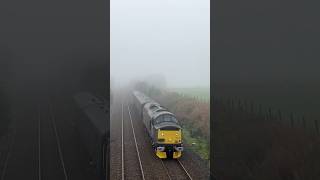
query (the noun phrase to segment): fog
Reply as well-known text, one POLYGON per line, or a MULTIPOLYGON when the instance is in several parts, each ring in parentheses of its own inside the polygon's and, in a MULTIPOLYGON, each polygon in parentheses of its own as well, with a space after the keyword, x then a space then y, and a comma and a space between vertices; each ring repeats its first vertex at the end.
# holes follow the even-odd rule
MULTIPOLYGON (((44 2, 37 0, 28 1, 18 0, 4 0, 0 2, 0 20, 2 24, 0 31, 0 47, 6 51, 10 52, 11 59, 1 57, 1 60, 10 62, 11 73, 10 76, 2 77, 12 84, 16 84, 14 90, 22 90, 19 86, 29 89, 32 91, 44 86, 42 83, 66 90, 80 81, 92 81, 88 76, 88 72, 93 68, 100 68, 97 73, 103 74, 104 82, 100 83, 106 85, 108 71, 107 62, 107 47, 108 19, 106 9, 106 2, 79 0, 62 1, 62 0, 44 2)), ((73 87, 79 91, 86 88, 73 87)), ((96 77, 92 79, 97 79, 100 77, 96 77)))
POLYGON ((310 1, 306 2, 287 0, 280 1, 276 0, 263 1, 247 0, 243 1, 233 0, 226 0, 222 1, 218 1, 213 9, 214 23, 213 29, 214 35, 213 39, 215 56, 213 73, 214 71, 215 82, 223 82, 243 84, 244 83, 298 83, 302 84, 306 83, 313 84, 319 82, 319 62, 318 60, 320 56, 318 43, 320 26, 318 20, 320 13, 317 8, 319 5, 319 1, 310 1))
POLYGON ((226 97, 237 97, 251 100, 262 105, 269 106, 290 112, 303 114, 307 114, 311 120, 320 118, 319 109, 319 87, 320 73, 319 72, 320 60, 319 42, 320 38, 319 33, 320 29, 319 18, 320 12, 317 7, 319 7, 319 1, 310 1, 284 0, 280 1, 276 0, 261 1, 251 0, 225 0, 221 1, 216 1, 213 11, 213 29, 214 65, 212 70, 215 84, 215 96, 226 97))
POLYGON ((166 79, 168 87, 176 87, 209 86, 210 76, 210 15, 210 0, 167 0, 161 1, 139 0, 134 1, 128 0, 111 0, 110 9, 110 47, 110 68, 111 76, 116 82, 125 83, 133 79, 141 79, 152 74, 162 74, 166 79))
MULTIPOLYGON (((63 0, 49 1, 32 0, 27 2, 23 0, 2 0, 0 3, 0 20, 1 24, 0 33, 0 98, 2 102, 5 97, 6 103, 11 105, 11 111, 6 104, 8 110, 3 112, 23 110, 22 104, 26 104, 29 107, 36 107, 40 103, 40 99, 49 99, 53 94, 61 99, 61 105, 63 100, 71 101, 74 93, 81 91, 87 91, 106 96, 108 95, 108 59, 109 55, 107 46, 108 20, 106 9, 106 2, 102 1, 71 0, 67 1, 63 0)), ((25 110, 24 114, 33 113, 34 110, 25 110)))

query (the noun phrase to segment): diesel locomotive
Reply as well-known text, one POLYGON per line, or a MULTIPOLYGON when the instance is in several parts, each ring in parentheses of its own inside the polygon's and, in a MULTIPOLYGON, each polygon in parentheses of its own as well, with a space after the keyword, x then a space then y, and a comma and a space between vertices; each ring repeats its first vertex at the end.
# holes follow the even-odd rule
POLYGON ((169 158, 177 159, 177 158, 181 157, 183 149, 182 136, 182 129, 177 120, 175 115, 149 97, 138 91, 134 91, 132 94, 132 103, 136 110, 139 115, 139 119, 141 119, 143 123, 152 142, 152 146, 154 149, 156 156, 162 159, 169 158))

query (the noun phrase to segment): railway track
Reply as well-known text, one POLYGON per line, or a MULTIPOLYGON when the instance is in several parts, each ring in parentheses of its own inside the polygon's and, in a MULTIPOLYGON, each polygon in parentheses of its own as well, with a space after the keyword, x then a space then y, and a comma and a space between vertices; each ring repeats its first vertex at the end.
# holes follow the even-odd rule
POLYGON ((161 160, 163 167, 164 168, 169 180, 180 179, 184 179, 193 180, 193 179, 189 173, 181 162, 181 161, 177 159, 178 160, 161 160))
POLYGON ((41 113, 40 106, 38 106, 38 179, 41 180, 41 176, 42 178, 41 173, 41 113))
POLYGON ((68 176, 66 170, 63 156, 62 151, 61 144, 59 136, 57 129, 56 120, 53 112, 53 108, 51 102, 49 105, 49 112, 52 122, 52 124, 54 131, 55 138, 57 145, 58 150, 59 158, 63 172, 64 178, 66 180, 68 180, 68 176))
POLYGON ((150 140, 145 131, 145 127, 140 120, 137 113, 132 108, 124 99, 123 96, 118 96, 118 105, 113 109, 113 113, 111 121, 113 122, 113 128, 110 130, 113 131, 114 147, 113 149, 118 149, 114 151, 111 169, 111 179, 132 180, 140 179, 142 180, 157 179, 180 180, 191 180, 197 177, 196 179, 204 179, 201 173, 200 175, 197 169, 191 167, 198 166, 188 164, 189 161, 184 162, 184 161, 170 159, 166 160, 161 160, 155 156, 153 149, 152 151, 150 140))
POLYGON ((0 180, 4 180, 5 178, 6 173, 9 159, 11 156, 11 152, 14 142, 15 144, 15 140, 16 130, 15 125, 13 125, 12 130, 12 134, 8 135, 8 143, 7 152, 5 154, 7 155, 3 156, 6 158, 3 159, 1 172, 0 180))
POLYGON ((182 168, 190 180, 192 180, 192 177, 191 176, 184 166, 178 158, 177 161, 179 164, 181 168, 182 166, 182 168))
POLYGON ((140 154, 139 149, 137 143, 136 136, 133 124, 130 110, 129 106, 127 106, 128 108, 129 117, 132 129, 133 136, 135 144, 137 155, 139 162, 140 169, 141 173, 142 180, 145 180, 145 176, 144 171, 142 165, 140 154))
POLYGON ((122 151, 121 156, 121 179, 124 180, 124 133, 123 128, 124 130, 123 125, 123 103, 122 101, 121 108, 122 106, 121 115, 121 140, 122 138, 121 143, 121 153, 122 151))
POLYGON ((169 180, 173 180, 172 179, 171 177, 168 169, 165 165, 162 159, 161 161, 162 165, 166 173, 169 180))
POLYGON ((118 178, 123 180, 126 179, 137 179, 142 178, 140 179, 145 180, 145 173, 142 164, 140 153, 138 146, 135 129, 133 125, 130 108, 127 105, 127 110, 124 108, 125 106, 123 102, 121 104, 121 156, 120 154, 121 160, 121 176, 118 178), (132 167, 133 164, 137 165, 139 163, 139 167, 132 167), (125 114, 127 118, 124 117, 125 114))

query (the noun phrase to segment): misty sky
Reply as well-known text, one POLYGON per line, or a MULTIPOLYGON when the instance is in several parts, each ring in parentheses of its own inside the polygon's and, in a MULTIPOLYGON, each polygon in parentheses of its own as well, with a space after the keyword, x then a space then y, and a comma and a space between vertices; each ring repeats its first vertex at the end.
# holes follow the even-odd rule
POLYGON ((251 0, 224 0, 217 1, 212 11, 214 19, 213 29, 214 63, 214 67, 211 71, 213 72, 214 82, 231 83, 243 84, 244 83, 291 83, 318 83, 320 79, 319 72, 320 60, 319 62, 320 55, 319 46, 320 38, 319 34, 320 30, 320 26, 319 19, 320 13, 319 9, 320 1, 307 1, 291 0, 267 0, 263 1, 251 0))
POLYGON ((166 77, 168 86, 175 87, 208 86, 210 82, 210 21, 210 0, 205 0, 111 0, 110 17, 111 38, 110 45, 111 50, 110 69, 112 78, 125 82, 133 78, 138 78, 154 73, 158 74, 161 73, 166 77))

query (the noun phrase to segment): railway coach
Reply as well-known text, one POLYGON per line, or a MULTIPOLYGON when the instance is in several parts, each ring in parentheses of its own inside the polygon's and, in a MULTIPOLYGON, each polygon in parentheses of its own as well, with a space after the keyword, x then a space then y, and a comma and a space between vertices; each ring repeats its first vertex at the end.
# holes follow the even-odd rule
POLYGON ((134 91, 132 94, 132 103, 136 110, 139 115, 139 119, 141 119, 152 141, 152 147, 154 148, 156 156, 162 159, 168 158, 172 158, 176 159, 181 157, 183 149, 182 136, 182 129, 177 120, 174 114, 170 112, 165 108, 158 103, 153 100, 142 93, 138 91, 134 91))
POLYGON ((85 149, 89 156, 88 162, 95 170, 95 174, 102 180, 106 179, 108 167, 107 166, 109 150, 108 145, 109 134, 107 130, 108 128, 108 124, 106 120, 108 119, 108 110, 105 102, 89 93, 82 92, 84 93, 79 93, 74 96, 75 101, 79 107, 78 112, 79 115, 76 120, 76 127, 82 142, 85 147, 85 149))

